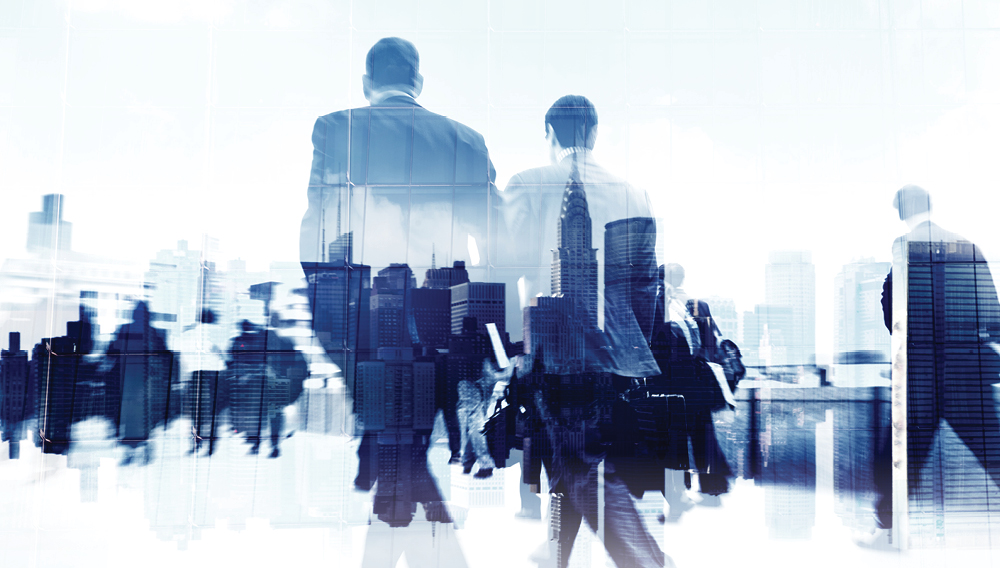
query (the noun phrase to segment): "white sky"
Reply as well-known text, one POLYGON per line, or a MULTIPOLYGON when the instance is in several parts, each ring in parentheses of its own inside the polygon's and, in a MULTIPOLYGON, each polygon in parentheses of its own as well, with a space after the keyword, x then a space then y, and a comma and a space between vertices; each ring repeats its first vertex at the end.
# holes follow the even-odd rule
POLYGON ((218 237, 227 257, 247 259, 253 271, 275 260, 295 260, 311 155, 310 132, 316 116, 365 103, 360 86, 364 54, 376 39, 393 34, 412 40, 420 51, 425 88, 419 102, 429 109, 457 119, 484 133, 502 186, 517 171, 546 163, 541 117, 561 94, 583 94, 595 102, 602 122, 595 155, 609 168, 650 192, 667 227, 665 258, 685 265, 691 294, 732 296, 742 311, 763 300, 763 266, 771 249, 810 249, 817 268, 817 340, 821 352, 831 349, 833 277, 843 264, 860 255, 888 261, 893 238, 903 230, 890 205, 892 193, 904 183, 919 183, 934 194, 939 222, 982 244, 988 254, 1000 249, 994 226, 1000 137, 1000 5, 990 1, 809 0, 622 1, 568 0, 308 1, 304 2, 101 0, 71 2, 1 0, 0 19, 0 259, 23 255, 28 213, 40 209, 42 193, 66 193, 65 219, 74 223, 74 250, 142 262, 182 238, 198 244, 202 232, 218 237))

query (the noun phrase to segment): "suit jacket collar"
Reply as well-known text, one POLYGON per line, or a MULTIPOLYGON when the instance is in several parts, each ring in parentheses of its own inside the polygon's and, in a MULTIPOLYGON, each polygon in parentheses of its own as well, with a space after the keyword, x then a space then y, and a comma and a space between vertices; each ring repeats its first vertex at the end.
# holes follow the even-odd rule
POLYGON ((376 104, 369 105, 372 107, 418 107, 422 108, 415 100, 413 97, 402 93, 398 95, 394 95, 380 101, 376 104))

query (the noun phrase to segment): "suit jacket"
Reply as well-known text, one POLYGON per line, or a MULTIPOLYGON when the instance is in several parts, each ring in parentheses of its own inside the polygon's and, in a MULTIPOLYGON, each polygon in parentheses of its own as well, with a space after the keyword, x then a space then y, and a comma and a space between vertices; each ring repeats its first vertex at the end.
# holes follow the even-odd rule
POLYGON ((528 170, 514 175, 501 195, 502 221, 497 224, 505 234, 495 240, 498 244, 493 267, 498 278, 507 283, 507 329, 514 336, 521 327, 521 299, 516 282, 522 278, 525 305, 535 295, 551 295, 553 254, 557 247, 558 222, 563 205, 563 198, 575 159, 578 179, 586 194, 592 229, 592 247, 597 249, 597 323, 604 335, 611 359, 604 370, 624 376, 641 377, 660 374, 648 346, 655 307, 657 272, 655 245, 656 228, 650 201, 646 192, 613 175, 597 163, 589 151, 583 151, 566 157, 558 164, 528 170), (608 246, 613 248, 613 258, 607 258, 608 246))
MULTIPOLYGON (((907 318, 908 382, 910 391, 925 389, 916 394, 911 393, 913 410, 923 403, 930 404, 926 388, 936 388, 949 394, 941 398, 946 409, 953 405, 966 406, 970 403, 963 397, 969 395, 979 404, 992 404, 992 384, 1000 380, 1000 360, 990 344, 1000 342, 1000 304, 987 261, 975 244, 926 220, 894 242, 894 263, 907 262, 908 277, 907 318), (904 241, 909 258, 903 259, 904 241)), ((892 273, 883 289, 883 304, 887 322, 892 320, 892 273)))
POLYGON ((318 118, 312 136, 314 151, 308 191, 308 209, 301 223, 300 254, 301 262, 319 262, 345 259, 372 267, 373 272, 394 262, 407 263, 417 276, 432 264, 432 250, 439 265, 449 265, 456 260, 465 260, 473 280, 484 278, 487 259, 488 210, 495 172, 481 134, 457 122, 426 110, 408 96, 393 96, 375 106, 340 111, 318 118))

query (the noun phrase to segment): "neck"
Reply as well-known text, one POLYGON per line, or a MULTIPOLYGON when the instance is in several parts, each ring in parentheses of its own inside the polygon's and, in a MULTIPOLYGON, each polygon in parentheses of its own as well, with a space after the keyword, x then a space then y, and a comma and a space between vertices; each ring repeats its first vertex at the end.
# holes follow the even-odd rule
POLYGON ((930 212, 925 212, 917 214, 908 217, 905 221, 909 229, 912 230, 914 229, 922 223, 930 221, 930 212))
POLYGON ((374 90, 370 93, 369 100, 370 104, 376 105, 390 98, 398 96, 404 96, 415 99, 412 88, 408 88, 400 85, 395 85, 387 87, 374 90))

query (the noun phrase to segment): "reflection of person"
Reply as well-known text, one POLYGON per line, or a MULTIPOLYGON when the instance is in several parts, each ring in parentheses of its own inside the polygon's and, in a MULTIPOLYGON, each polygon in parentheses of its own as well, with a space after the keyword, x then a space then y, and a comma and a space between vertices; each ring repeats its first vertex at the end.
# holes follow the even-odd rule
MULTIPOLYGON (((910 231, 893 243, 894 268, 887 278, 882 301, 887 327, 893 332, 893 274, 899 275, 904 263, 908 278, 906 307, 907 345, 907 455, 910 480, 929 462, 933 442, 943 420, 975 456, 994 483, 1000 484, 1000 462, 987 456, 987 450, 1000 444, 1000 427, 994 409, 992 386, 1000 372, 1000 362, 990 344, 1000 340, 1000 303, 986 259, 976 245, 932 222, 930 196, 923 188, 909 184, 896 192, 894 206, 910 231)), ((859 543, 869 544, 878 540, 892 524, 891 457, 890 445, 884 438, 880 443, 875 469, 878 498, 877 511, 878 529, 859 543)), ((945 506, 943 501, 933 506, 945 506)))
MULTIPOLYGON (((549 334, 543 324, 534 329, 525 324, 526 351, 546 365, 545 373, 571 374, 556 382, 566 385, 580 379, 588 385, 554 386, 534 397, 552 455, 545 463, 559 515, 558 559, 561 566, 568 564, 571 548, 583 518, 595 532, 598 528, 598 467, 605 455, 597 446, 572 442, 586 439, 599 426, 593 415, 594 400, 580 400, 582 393, 597 392, 596 376, 642 377, 659 372, 648 346, 655 301, 655 227, 647 194, 601 168, 592 155, 597 133, 597 113, 592 103, 583 96, 565 96, 556 101, 545 115, 545 131, 552 164, 515 174, 502 194, 503 231, 496 261, 502 279, 516 282, 518 301, 507 302, 527 309, 524 322, 545 310, 568 323, 549 334), (551 294, 558 296, 545 303, 533 297, 551 294), (570 353, 582 355, 582 362, 570 353)), ((642 522, 611 455, 604 462, 604 544, 617 566, 663 566, 666 558, 642 522)))
POLYGON ((193 442, 191 453, 196 453, 201 447, 204 441, 208 439, 209 455, 213 454, 217 429, 216 419, 219 411, 218 390, 221 382, 220 377, 225 368, 225 362, 222 350, 211 340, 212 332, 209 327, 215 323, 215 315, 210 309, 204 309, 200 315, 199 321, 181 333, 181 378, 187 380, 185 401, 186 411, 192 422, 193 442))

